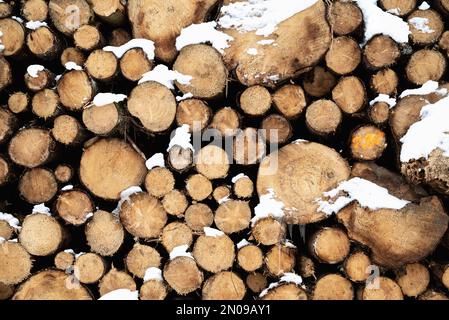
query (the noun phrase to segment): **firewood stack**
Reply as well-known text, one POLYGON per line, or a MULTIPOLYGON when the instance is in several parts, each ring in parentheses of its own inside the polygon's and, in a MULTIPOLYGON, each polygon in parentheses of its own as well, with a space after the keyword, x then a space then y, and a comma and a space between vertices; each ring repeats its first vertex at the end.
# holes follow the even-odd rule
POLYGON ((223 0, 18 0, 0 2, 0 299, 183 299, 344 300, 402 299, 449 300, 449 216, 449 88, 447 70, 449 55, 449 0, 223 0))

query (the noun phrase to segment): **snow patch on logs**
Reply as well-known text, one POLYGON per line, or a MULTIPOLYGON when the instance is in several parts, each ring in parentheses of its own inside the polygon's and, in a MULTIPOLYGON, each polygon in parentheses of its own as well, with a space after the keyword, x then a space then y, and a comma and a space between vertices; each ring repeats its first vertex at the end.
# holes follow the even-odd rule
POLYGON ((7 213, 4 213, 0 212, 0 220, 5 221, 13 228, 20 230, 21 229, 19 220, 12 215, 7 213))
POLYGON ((439 83, 435 81, 430 80, 425 83, 419 88, 415 89, 408 89, 402 92, 399 98, 403 98, 407 96, 414 95, 427 95, 432 93, 436 93, 441 95, 445 95, 448 93, 447 89, 443 88, 444 89, 438 89, 439 87, 439 83))
POLYGON ((41 27, 46 27, 48 26, 46 22, 42 21, 28 21, 26 24, 26 28, 28 29, 35 30, 41 27))
POLYGON ((430 9, 430 5, 425 1, 417 8, 420 10, 426 10, 430 9))
POLYGON ((319 198, 316 200, 319 205, 317 212, 323 212, 329 215, 336 213, 349 204, 356 201, 363 207, 373 210, 384 209, 389 209, 400 210, 409 203, 409 201, 400 199, 390 194, 388 190, 370 181, 357 177, 351 179, 340 183, 338 187, 330 191, 323 193, 323 197, 333 199, 332 201, 319 198))
POLYGON ((144 278, 144 282, 146 282, 152 280, 163 281, 162 273, 161 269, 154 267, 149 267, 145 272, 144 278))
POLYGON ((218 21, 219 26, 225 29, 236 29, 242 32, 246 32, 255 31, 256 35, 260 35, 266 37, 273 33, 277 28, 278 24, 300 12, 305 10, 315 4, 319 0, 304 0, 300 1, 280 0, 250 0, 231 3, 222 7, 220 11, 222 15, 218 21))
POLYGON ((107 46, 103 48, 104 51, 108 51, 113 53, 116 57, 120 59, 128 50, 135 48, 141 48, 144 52, 149 60, 153 60, 155 55, 154 53, 155 49, 154 42, 148 39, 136 38, 137 39, 133 39, 122 45, 117 47, 113 46, 107 46))
POLYGON ((62 189, 61 187, 61 191, 73 190, 72 189, 74 188, 73 185, 68 185, 64 186, 62 189))
POLYGON ((82 70, 83 68, 75 63, 76 62, 70 61, 66 63, 65 62, 65 66, 66 70, 82 70))
POLYGON ((145 162, 145 164, 148 170, 150 170, 154 168, 155 167, 165 167, 164 155, 161 153, 156 153, 145 162))
POLYGON ((271 283, 268 288, 265 289, 260 293, 259 297, 261 298, 266 295, 269 291, 279 286, 283 283, 293 283, 299 286, 302 285, 302 277, 294 273, 284 273, 284 275, 280 278, 279 282, 271 283))
POLYGON ((21 18, 17 16, 11 16, 11 18, 22 24, 23 24, 24 20, 21 18))
POLYGON ((190 92, 185 93, 183 96, 176 96, 176 101, 179 102, 193 97, 193 94, 190 92))
POLYGON ((142 192, 142 189, 138 186, 132 186, 128 188, 121 192, 120 197, 120 199, 117 206, 112 212, 114 214, 119 214, 121 207, 124 202, 129 201, 130 196, 136 193, 142 192))
POLYGON ((269 45, 274 44, 275 40, 273 39, 262 39, 264 40, 259 40, 257 43, 257 44, 262 45, 269 45))
POLYGON ((223 53, 224 49, 228 48, 229 46, 228 42, 234 40, 234 38, 220 31, 216 30, 217 24, 214 20, 210 22, 208 22, 197 24, 192 24, 187 27, 182 29, 180 34, 176 40, 176 49, 179 51, 186 46, 193 44, 209 43, 216 49, 221 53, 223 53))
POLYGON ((394 40, 399 43, 407 43, 410 32, 409 25, 401 18, 382 10, 381 8, 377 6, 377 0, 355 0, 357 4, 362 11, 365 23, 365 33, 364 44, 376 34, 382 34, 390 36, 394 40))
POLYGON ((393 108, 396 104, 397 102, 395 98, 390 98, 388 95, 384 94, 379 94, 377 97, 369 102, 370 106, 371 106, 378 102, 384 102, 388 104, 390 108, 393 108))
POLYGON ((100 297, 99 300, 138 300, 139 295, 139 291, 132 291, 128 289, 118 289, 113 291, 112 291, 100 297))
POLYGON ((36 78, 38 77, 38 73, 44 70, 45 69, 44 66, 36 64, 32 64, 34 65, 29 65, 27 68, 27 72, 32 78, 36 78))
POLYGON ((184 149, 190 149, 194 151, 193 145, 191 143, 191 134, 189 131, 190 126, 186 124, 185 124, 180 127, 177 128, 174 135, 171 139, 168 146, 167 151, 169 151, 173 146, 177 145, 183 148, 184 149))
POLYGON ((248 245, 250 245, 252 244, 245 239, 243 239, 238 243, 236 244, 238 245, 236 245, 238 249, 240 249, 248 245))
POLYGON ((243 178, 247 178, 249 177, 244 174, 245 173, 241 173, 235 176, 231 179, 232 183, 234 183, 234 184, 239 180, 243 178))
POLYGON ((230 200, 231 200, 229 195, 227 196, 226 196, 222 198, 217 201, 219 203, 217 204, 222 204, 230 200))
POLYGON ((434 33, 435 31, 430 28, 428 24, 429 24, 429 19, 421 17, 414 17, 409 20, 409 23, 415 27, 418 31, 425 33, 434 33))
POLYGON ((205 234, 205 236, 212 237, 219 237, 224 235, 225 234, 221 231, 217 229, 208 227, 204 227, 203 230, 205 234))
POLYGON ((163 85, 172 90, 174 89, 174 82, 176 81, 184 85, 189 85, 191 80, 193 76, 185 75, 177 71, 170 70, 167 66, 160 64, 150 71, 145 73, 139 81, 138 84, 140 84, 149 81, 154 81, 159 83, 163 85))
POLYGON ((6 241, 12 243, 17 243, 18 241, 17 237, 16 239, 14 239, 6 240, 5 238, 1 237, 0 238, 0 244, 6 242, 6 241))
POLYGON ((32 210, 32 213, 38 213, 45 214, 49 216, 51 216, 51 213, 50 208, 48 208, 44 203, 40 203, 42 204, 35 205, 32 210))
POLYGON ((251 220, 252 225, 253 227, 258 220, 265 218, 270 217, 281 220, 284 216, 284 208, 285 206, 283 202, 276 199, 274 189, 268 189, 266 194, 260 196, 259 204, 255 207, 254 212, 255 210, 255 216, 251 220))
POLYGON ((92 103, 96 106, 98 107, 100 106, 104 106, 109 104, 121 102, 126 99, 127 99, 127 96, 123 94, 105 93, 98 93, 94 98, 92 103))
POLYGON ((170 260, 172 260, 178 257, 182 257, 180 256, 187 257, 193 259, 194 259, 193 255, 189 252, 187 252, 189 246, 187 245, 182 245, 174 248, 173 249, 169 254, 170 258, 170 260))

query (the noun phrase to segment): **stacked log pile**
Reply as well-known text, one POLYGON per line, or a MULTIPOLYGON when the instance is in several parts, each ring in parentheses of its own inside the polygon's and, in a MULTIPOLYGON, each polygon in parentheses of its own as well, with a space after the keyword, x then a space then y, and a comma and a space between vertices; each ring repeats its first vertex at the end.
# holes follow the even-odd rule
POLYGON ((449 300, 449 138, 449 88, 447 70, 449 55, 449 0, 222 0, 18 0, 0 2, 0 299, 128 299, 155 300, 172 299, 353 300, 449 300))

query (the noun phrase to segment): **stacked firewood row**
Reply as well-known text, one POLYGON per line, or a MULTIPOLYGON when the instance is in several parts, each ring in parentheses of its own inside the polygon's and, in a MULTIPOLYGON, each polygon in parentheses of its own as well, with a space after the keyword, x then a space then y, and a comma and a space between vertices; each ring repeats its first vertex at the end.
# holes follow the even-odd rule
POLYGON ((284 16, 294 5, 268 0, 249 1, 243 0, 25 0, 0 2, 0 299, 239 299, 346 300, 449 299, 449 241, 447 208, 449 191, 448 131, 440 117, 449 106, 447 66, 449 55, 449 0, 387 0, 306 0, 300 10, 284 16), (275 26, 250 29, 245 12, 255 6, 266 6, 275 26), (419 134, 412 135, 432 117, 437 122, 419 134), (401 28, 408 30, 403 38, 401 28))

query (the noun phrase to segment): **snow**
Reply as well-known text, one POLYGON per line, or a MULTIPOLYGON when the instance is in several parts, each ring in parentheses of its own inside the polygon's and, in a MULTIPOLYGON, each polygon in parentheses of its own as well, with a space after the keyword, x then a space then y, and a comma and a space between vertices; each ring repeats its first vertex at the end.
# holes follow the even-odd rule
POLYGON ((280 78, 281 77, 277 74, 273 75, 268 76, 268 79, 272 81, 278 81, 280 78))
POLYGON ((284 203, 275 199, 275 194, 272 188, 268 189, 266 194, 260 196, 259 203, 254 209, 255 215, 251 220, 253 226, 259 220, 263 218, 272 217, 275 219, 282 219, 284 216, 284 203))
POLYGON ((430 5, 425 1, 417 8, 420 10, 426 10, 430 9, 430 5))
POLYGON ((271 283, 268 288, 264 289, 260 294, 259 296, 260 298, 264 296, 271 290, 279 286, 283 283, 293 283, 299 286, 300 285, 302 284, 302 277, 294 273, 284 273, 282 277, 280 278, 279 282, 271 283))
MULTIPOLYGON (((12 239, 8 240, 8 242, 13 243, 17 243, 18 241, 17 237, 16 239, 12 239)), ((1 237, 0 238, 0 244, 6 242, 7 240, 5 238, 1 237)))
POLYGON ((82 70, 83 68, 75 63, 76 62, 70 61, 66 63, 64 64, 66 65, 64 65, 67 70, 82 70))
POLYGON ((379 94, 377 97, 369 102, 370 106, 371 106, 378 102, 384 102, 388 104, 390 108, 393 108, 396 104, 397 102, 395 98, 390 98, 388 95, 384 94, 379 94))
POLYGON ((68 249, 64 250, 64 252, 75 255, 75 253, 73 249, 68 249))
POLYGON ((297 139, 292 142, 293 143, 297 144, 302 143, 307 143, 310 141, 303 139, 297 139))
POLYGON ((234 183, 234 184, 239 180, 243 178, 248 178, 248 176, 247 176, 243 173, 239 173, 241 174, 238 174, 231 179, 232 183, 234 183))
POLYGON ((127 99, 127 96, 123 94, 105 93, 98 93, 94 98, 92 102, 95 106, 99 107, 100 106, 104 106, 109 104, 121 102, 126 99, 127 99))
POLYGON ((429 21, 427 18, 419 17, 414 17, 409 20, 409 23, 415 27, 418 31, 425 33, 434 33, 435 31, 436 30, 432 30, 428 25, 429 21))
POLYGON ((141 48, 144 52, 149 60, 153 60, 155 56, 154 51, 155 49, 154 42, 148 39, 136 38, 137 39, 133 39, 122 45, 117 47, 113 46, 107 46, 103 48, 104 51, 108 51, 113 53, 116 57, 120 59, 128 50, 135 48, 141 48))
POLYGON ((427 95, 433 93, 437 93, 441 95, 446 95, 447 93, 447 89, 438 89, 439 87, 439 83, 435 81, 430 80, 428 81, 422 85, 422 87, 415 89, 410 89, 406 90, 401 93, 400 98, 403 98, 407 96, 414 95, 427 95))
POLYGON ((152 70, 143 74, 142 78, 139 80, 138 84, 140 84, 149 81, 155 81, 163 85, 172 90, 174 89, 174 82, 176 81, 183 85, 189 85, 191 80, 192 80, 192 76, 182 74, 177 71, 169 70, 167 66, 159 64, 152 70))
POLYGON ((405 163, 413 160, 417 160, 421 158, 427 158, 434 149, 440 149, 444 152, 444 156, 449 157, 449 120, 449 95, 435 103, 426 105, 421 109, 420 116, 420 120, 410 126, 406 134, 401 139, 402 145, 400 157, 401 162, 405 163))
POLYGON ((17 16, 12 16, 10 17, 18 22, 23 24, 24 20, 21 18, 17 16))
POLYGON ((365 33, 364 44, 376 34, 382 34, 390 36, 394 40, 399 43, 407 43, 410 32, 408 23, 399 17, 382 10, 381 8, 377 6, 377 0, 355 0, 361 10, 362 11, 365 23, 365 33))
POLYGON ((229 46, 228 42, 234 40, 232 37, 220 31, 216 30, 217 24, 214 20, 210 22, 208 22, 197 24, 192 24, 187 27, 182 29, 180 34, 176 40, 176 47, 178 51, 179 51, 186 46, 193 44, 207 43, 211 43, 211 45, 221 53, 223 53, 224 49, 228 48, 229 46))
POLYGON ((229 196, 230 195, 226 196, 218 200, 218 204, 222 204, 230 200, 231 200, 229 196))
POLYGON ((130 196, 136 193, 142 192, 142 189, 138 186, 132 186, 128 188, 121 192, 120 197, 120 199, 117 206, 112 212, 113 214, 117 214, 120 212, 122 204, 126 201, 129 201, 130 196))
POLYGON ((145 162, 147 163, 145 163, 148 170, 150 170, 154 168, 155 167, 165 167, 164 155, 161 153, 156 153, 145 162))
POLYGON ((351 179, 340 183, 338 187, 330 191, 322 193, 324 197, 334 199, 331 201, 318 198, 316 202, 320 205, 317 211, 326 213, 328 215, 338 212, 352 202, 357 201, 361 206, 372 210, 385 209, 393 209, 397 210, 401 209, 409 203, 409 201, 403 200, 391 195, 388 190, 370 181, 357 177, 351 179))
POLYGON ((45 214, 49 216, 51 216, 51 213, 50 208, 46 207, 44 203, 42 203, 38 205, 33 206, 32 213, 38 213, 45 214))
POLYGON ((46 22, 42 21, 30 21, 26 23, 26 28, 28 29, 35 30, 41 27, 45 27, 48 26, 46 22))
POLYGON ((245 239, 244 239, 242 240, 238 243, 237 243, 236 247, 237 245, 237 249, 241 249, 241 248, 252 244, 245 239))
POLYGON ((179 102, 193 97, 193 94, 190 92, 185 93, 183 96, 176 96, 176 101, 178 101, 179 102))
POLYGON ((36 78, 38 77, 38 74, 39 72, 44 70, 45 69, 44 66, 35 64, 31 65, 29 65, 27 69, 27 72, 31 77, 36 78))
POLYGON ((173 146, 177 145, 183 148, 184 149, 190 149, 194 151, 193 145, 191 143, 191 134, 189 131, 189 125, 185 124, 180 127, 176 128, 174 136, 171 139, 168 146, 167 151, 169 151, 173 146))
POLYGON ((83 252, 78 252, 80 253, 75 253, 75 259, 77 259, 81 256, 87 253, 83 252))
POLYGON ((73 185, 68 185, 64 186, 61 190, 62 191, 72 190, 74 188, 73 185))
POLYGON ((262 45, 269 45, 274 43, 276 41, 273 39, 265 39, 258 41, 257 44, 262 45))
POLYGON ((255 31, 256 35, 260 35, 266 37, 273 33, 277 28, 278 24, 300 12, 305 10, 315 4, 319 0, 303 0, 299 1, 283 0, 248 0, 231 3, 223 6, 220 11, 222 15, 218 21, 219 26, 225 29, 236 29, 243 32, 255 31))
POLYGON ((90 218, 93 217, 94 214, 91 212, 89 212, 85 217, 85 221, 90 218))
POLYGON ((0 220, 5 221, 13 228, 17 229, 21 229, 19 220, 12 215, 7 213, 4 213, 0 212, 0 220))
POLYGON ((256 55, 258 54, 258 50, 255 48, 250 48, 245 52, 249 55, 256 55))
POLYGON ((99 300, 138 300, 139 295, 139 291, 132 291, 128 289, 118 289, 113 291, 112 291, 100 297, 99 300))
POLYGON ((187 245, 176 246, 169 254, 170 258, 170 260, 172 260, 178 257, 185 256, 183 257, 188 257, 192 259, 194 259, 191 253, 189 252, 187 252, 189 246, 187 245))
POLYGON ((401 10, 399 9, 401 8, 395 8, 387 10, 387 12, 395 15, 400 15, 401 10))
POLYGON ((297 249, 297 246, 296 246, 291 242, 287 240, 286 240, 284 244, 286 247, 294 249, 297 249))
POLYGON ((163 281, 162 273, 161 269, 154 267, 149 267, 145 272, 144 278, 144 282, 151 281, 149 280, 154 280, 163 281))
POLYGON ((221 231, 217 229, 208 227, 204 227, 203 230, 205 234, 205 236, 212 237, 219 237, 224 235, 225 234, 221 231))

